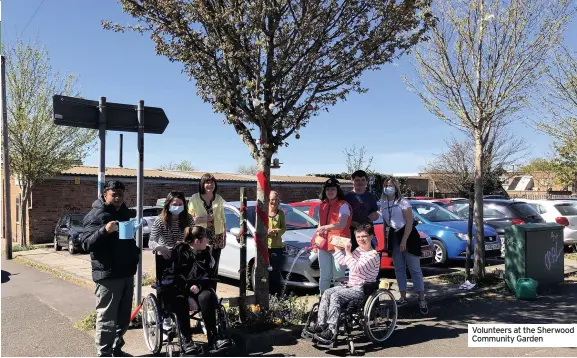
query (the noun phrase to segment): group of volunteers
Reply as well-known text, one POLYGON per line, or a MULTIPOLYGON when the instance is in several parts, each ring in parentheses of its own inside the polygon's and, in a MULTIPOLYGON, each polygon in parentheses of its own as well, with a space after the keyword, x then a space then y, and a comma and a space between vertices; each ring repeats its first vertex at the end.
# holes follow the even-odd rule
MULTIPOLYGON (((226 245, 226 223, 224 211, 224 200, 218 193, 218 184, 213 175, 207 173, 201 177, 198 190, 187 203, 184 193, 175 191, 169 193, 162 209, 151 228, 149 247, 155 255, 157 287, 167 287, 158 291, 163 324, 169 322, 167 315, 169 309, 177 315, 186 356, 200 353, 200 347, 192 341, 189 312, 192 306, 201 312, 206 328, 209 348, 219 350, 230 345, 229 340, 217 337, 216 320, 217 298, 216 294, 218 270, 221 253, 226 245)), ((353 190, 345 195, 337 179, 331 178, 324 183, 321 195, 319 225, 310 245, 318 256, 320 271, 319 289, 321 295, 317 325, 308 329, 321 342, 331 341, 336 333, 336 323, 341 307, 352 299, 363 299, 363 284, 377 282, 380 265, 380 255, 375 249, 377 244, 372 223, 379 218, 379 204, 376 196, 367 190, 367 174, 361 170, 352 174, 353 190), (343 247, 334 245, 334 237, 349 239, 343 247), (348 268, 348 279, 343 279, 348 268)), ((141 253, 134 240, 124 240, 119 237, 118 222, 129 221, 132 216, 124 201, 125 187, 121 181, 113 180, 105 184, 102 196, 92 203, 92 209, 84 218, 84 231, 79 238, 84 250, 90 253, 93 279, 96 284, 96 343, 98 356, 125 356, 123 335, 129 327, 132 307, 134 280, 141 253)), ((422 313, 427 313, 422 273, 420 267, 420 237, 415 228, 410 203, 401 196, 397 182, 389 177, 383 184, 380 213, 389 232, 387 246, 392 256, 401 297, 397 302, 400 306, 406 303, 407 267, 411 273, 415 292, 419 294, 419 306, 422 313)), ((284 213, 279 207, 281 199, 277 192, 271 191, 269 201, 268 240, 270 264, 269 285, 271 294, 278 295, 282 290, 282 270, 284 255, 283 234, 287 231, 284 213)))
MULTIPOLYGON (((311 244, 318 255, 320 271, 319 289, 321 294, 316 325, 304 327, 319 343, 328 344, 333 341, 337 333, 337 321, 342 307, 352 300, 363 300, 364 294, 363 285, 377 282, 380 270, 381 255, 376 251, 377 242, 372 223, 379 218, 379 204, 375 195, 367 190, 368 177, 365 171, 359 170, 352 173, 353 190, 345 195, 337 179, 331 178, 324 183, 321 195, 321 203, 319 213, 319 225, 316 236, 312 239, 311 244), (336 246, 333 242, 334 237, 341 238, 349 238, 342 247, 336 246), (348 280, 342 280, 348 267, 348 280)), ((401 298, 397 302, 398 306, 406 305, 407 278, 406 271, 408 266, 415 290, 419 297, 419 308, 422 314, 428 314, 428 307, 424 295, 424 278, 420 267, 421 245, 420 236, 415 226, 411 205, 400 193, 398 182, 392 177, 384 180, 383 191, 380 202, 380 213, 383 218, 384 228, 389 233, 382 233, 387 239, 387 252, 392 256, 401 298)))

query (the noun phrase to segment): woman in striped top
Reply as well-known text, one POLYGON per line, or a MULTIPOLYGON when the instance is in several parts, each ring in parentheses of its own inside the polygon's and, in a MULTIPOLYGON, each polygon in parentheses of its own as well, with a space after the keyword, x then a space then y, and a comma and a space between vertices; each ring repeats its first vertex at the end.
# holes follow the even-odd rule
POLYGON ((346 285, 336 286, 325 291, 322 295, 318 310, 318 316, 317 325, 313 328, 306 327, 321 344, 329 344, 335 339, 337 321, 340 314, 341 307, 345 307, 351 300, 362 300, 364 296, 363 284, 368 283, 372 283, 376 282, 379 272, 380 264, 380 256, 372 247, 371 242, 373 227, 369 224, 361 224, 355 230, 355 236, 359 246, 355 250, 351 252, 352 245, 350 241, 345 245, 344 249, 336 246, 334 255, 335 261, 342 265, 346 265, 349 269, 349 279, 346 285))
POLYGON ((165 269, 170 265, 171 251, 177 243, 184 241, 184 231, 187 226, 194 226, 193 217, 184 210, 185 197, 182 192, 173 191, 168 194, 162 211, 155 221, 151 229, 151 233, 149 243, 149 247, 156 256, 156 272, 157 278, 160 278, 165 269))

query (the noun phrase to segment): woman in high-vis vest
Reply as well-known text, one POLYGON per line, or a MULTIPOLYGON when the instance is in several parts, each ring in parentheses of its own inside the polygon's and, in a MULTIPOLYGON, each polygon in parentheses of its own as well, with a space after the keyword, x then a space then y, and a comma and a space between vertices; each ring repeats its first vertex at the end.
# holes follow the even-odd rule
POLYGON ((344 194, 338 181, 334 178, 330 178, 324 183, 321 196, 321 202, 319 216, 319 224, 316 235, 313 238, 311 244, 318 255, 320 270, 319 290, 321 295, 329 288, 333 280, 344 277, 344 268, 336 262, 333 255, 334 247, 330 242, 333 236, 337 236, 350 238, 351 209, 349 204, 344 199, 344 194))
MULTIPOLYGON (((205 228, 215 263, 211 277, 217 277, 221 250, 225 248, 226 244, 226 233, 224 209, 224 200, 217 192, 218 187, 217 182, 213 175, 206 173, 201 178, 199 184, 199 192, 193 195, 188 204, 188 212, 194 218, 195 224, 205 228)), ((216 282, 213 282, 213 287, 216 291, 216 282)))

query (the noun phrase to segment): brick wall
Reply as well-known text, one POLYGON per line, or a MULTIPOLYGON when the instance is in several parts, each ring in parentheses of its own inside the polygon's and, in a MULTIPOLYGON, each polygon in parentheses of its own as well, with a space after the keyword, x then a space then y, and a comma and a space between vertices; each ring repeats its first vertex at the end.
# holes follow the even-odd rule
MULTIPOLYGON (((88 212, 97 195, 97 182, 95 177, 80 177, 80 184, 75 184, 74 177, 63 176, 46 181, 33 189, 32 207, 29 211, 29 243, 48 243, 53 241, 53 231, 60 216, 75 212, 88 212)), ((198 191, 198 181, 186 180, 172 180, 145 178, 144 197, 143 205, 155 205, 158 198, 165 198, 170 191, 175 190, 184 192, 187 197, 198 191)), ((318 198, 322 185, 315 183, 273 183, 270 188, 280 193, 282 202, 288 203, 318 198)), ((249 200, 256 200, 256 182, 219 182, 218 192, 226 201, 238 201, 240 197, 239 187, 244 186, 249 200)), ((126 186, 126 202, 129 207, 136 205, 136 180, 132 178, 118 178, 106 177, 107 180, 118 179, 124 182, 126 186)), ((345 191, 350 190, 345 187, 345 191)))

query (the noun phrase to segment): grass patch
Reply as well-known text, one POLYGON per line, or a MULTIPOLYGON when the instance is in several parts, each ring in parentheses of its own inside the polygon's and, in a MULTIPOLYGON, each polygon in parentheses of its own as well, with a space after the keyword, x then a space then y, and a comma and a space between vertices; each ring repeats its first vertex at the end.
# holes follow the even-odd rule
POLYGON ((269 310, 261 310, 258 305, 251 305, 247 306, 247 316, 245 322, 240 323, 239 307, 228 308, 227 311, 231 322, 236 322, 236 327, 256 333, 280 327, 286 327, 294 325, 300 325, 305 323, 309 313, 305 302, 299 299, 293 294, 285 295, 279 298, 271 295, 269 299, 269 310))
POLYGON ((90 331, 95 330, 96 326, 96 311, 91 311, 87 316, 80 320, 75 323, 74 324, 74 328, 84 331, 90 331))
POLYGON ((18 256, 13 259, 28 266, 50 274, 53 276, 90 289, 96 288, 94 282, 85 280, 75 276, 65 273, 62 271, 52 267, 42 264, 40 264, 34 261, 22 256, 18 256))
POLYGON ((577 253, 573 252, 574 253, 566 253, 565 255, 565 259, 577 261, 577 253))
POLYGON ((142 286, 149 286, 155 283, 156 278, 155 275, 153 275, 147 272, 143 272, 142 279, 142 286))
POLYGON ((12 247, 12 252, 31 251, 29 250, 43 249, 52 246, 52 244, 41 244, 29 245, 23 246, 19 244, 13 244, 12 247))

